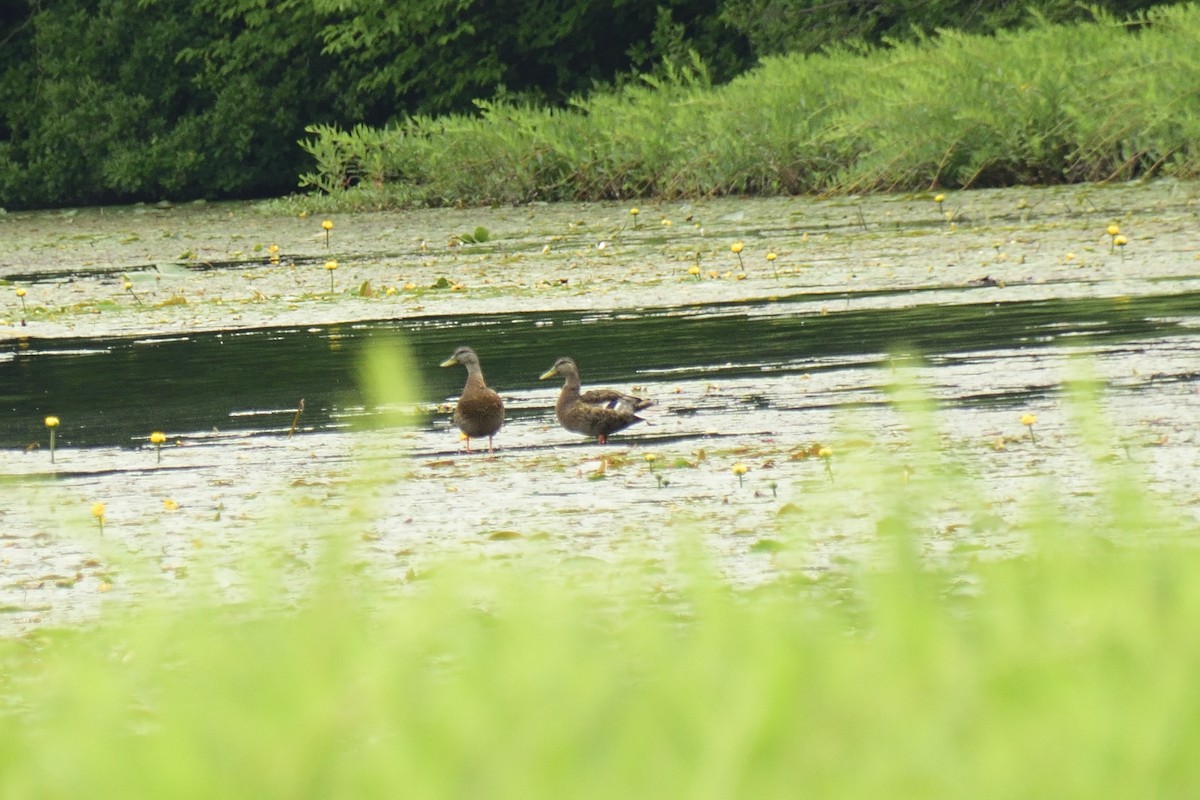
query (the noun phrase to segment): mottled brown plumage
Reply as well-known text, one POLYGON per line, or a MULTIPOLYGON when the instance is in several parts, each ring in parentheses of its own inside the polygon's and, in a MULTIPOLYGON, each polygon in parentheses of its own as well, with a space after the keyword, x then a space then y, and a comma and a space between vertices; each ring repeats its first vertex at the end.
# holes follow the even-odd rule
POLYGON ((635 413, 653 404, 653 400, 624 394, 613 390, 599 389, 582 392, 578 368, 571 358, 564 357, 558 359, 550 369, 539 377, 544 380, 557 375, 563 377, 565 381, 556 404, 556 414, 561 426, 570 431, 596 437, 601 444, 607 443, 607 436, 644 420, 635 413))
POLYGON ((493 452, 492 436, 504 425, 504 407, 501 397, 486 385, 477 355, 469 347, 459 347, 450 358, 440 364, 441 368, 461 364, 467 369, 467 380, 457 403, 453 416, 454 423, 466 437, 467 451, 471 450, 470 439, 486 436, 488 440, 488 451, 493 452))

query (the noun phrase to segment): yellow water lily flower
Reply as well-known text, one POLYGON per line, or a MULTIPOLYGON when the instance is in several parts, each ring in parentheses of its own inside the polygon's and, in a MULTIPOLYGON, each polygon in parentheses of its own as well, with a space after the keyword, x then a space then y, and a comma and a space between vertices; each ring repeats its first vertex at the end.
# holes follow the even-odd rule
POLYGON ((748 471, 749 468, 743 463, 740 462, 733 465, 732 470, 733 474, 737 476, 739 481, 739 486, 743 485, 744 476, 748 471))
POLYGON ((45 425, 50 431, 50 459, 53 464, 55 460, 56 429, 60 423, 58 416, 47 416, 44 421, 45 425))
POLYGON ((166 441, 166 437, 163 432, 155 431, 150 434, 149 441, 155 446, 156 454, 156 461, 161 464, 161 445, 166 441))
POLYGON ((741 253, 744 247, 743 242, 737 241, 731 245, 730 249, 738 257, 739 265, 743 270, 745 268, 741 253))
POLYGON ((826 473, 831 483, 834 479, 832 468, 832 456, 833 452, 831 448, 827 447, 820 447, 818 450, 818 456, 823 459, 826 473))
POLYGON ((1031 413, 1023 414, 1020 419, 1021 424, 1027 426, 1030 434, 1031 441, 1036 442, 1036 437, 1034 433, 1034 425, 1037 421, 1037 416, 1031 413))

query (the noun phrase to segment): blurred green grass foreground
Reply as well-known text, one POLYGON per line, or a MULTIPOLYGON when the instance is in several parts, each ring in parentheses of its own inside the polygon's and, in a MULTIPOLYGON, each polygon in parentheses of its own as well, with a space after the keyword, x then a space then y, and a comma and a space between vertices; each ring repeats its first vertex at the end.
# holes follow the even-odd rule
POLYGON ((303 594, 281 602, 280 578, 264 566, 244 601, 143 602, 138 609, 113 611, 100 625, 0 641, 0 797, 395 798, 862 797, 1195 797, 1200 785, 1200 564, 1194 516, 1166 509, 1119 465, 1097 461, 1104 494, 1087 522, 1045 499, 1033 499, 1019 527, 1029 546, 1019 558, 980 558, 964 570, 936 567, 915 556, 924 513, 938 495, 933 483, 886 490, 842 465, 838 482, 860 481, 860 500, 877 523, 881 556, 833 581, 806 574, 753 590, 735 590, 696 553, 696 537, 681 531, 678 562, 665 576, 598 562, 556 563, 532 550, 518 558, 440 564, 399 592, 363 574, 336 535, 303 594))

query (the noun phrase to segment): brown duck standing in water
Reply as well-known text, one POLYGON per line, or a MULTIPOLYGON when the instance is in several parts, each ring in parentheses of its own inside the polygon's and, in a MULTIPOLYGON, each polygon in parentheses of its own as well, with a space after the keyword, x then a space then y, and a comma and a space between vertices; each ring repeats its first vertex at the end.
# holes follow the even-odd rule
POLYGON ((609 435, 644 420, 635 413, 653 404, 653 400, 620 393, 613 390, 597 389, 581 393, 579 371, 576 363, 570 358, 564 357, 558 359, 550 369, 539 377, 544 380, 557 375, 563 377, 565 381, 556 404, 556 415, 562 426, 570 431, 596 437, 601 444, 605 444, 609 435))
POLYGON ((477 355, 469 347, 458 347, 450 358, 441 363, 440 367, 450 367, 460 363, 467 369, 467 380, 457 403, 453 416, 454 423, 466 437, 467 451, 471 452, 470 439, 487 436, 489 453, 493 452, 492 436, 504 425, 504 407, 501 397, 486 385, 477 355))

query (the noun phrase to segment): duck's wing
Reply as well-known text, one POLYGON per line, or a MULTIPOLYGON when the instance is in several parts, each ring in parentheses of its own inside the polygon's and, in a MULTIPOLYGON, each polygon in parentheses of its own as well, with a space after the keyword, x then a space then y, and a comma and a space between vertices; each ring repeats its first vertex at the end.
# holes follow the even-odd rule
POLYGON ((603 404, 593 404, 580 401, 569 409, 566 415, 569 429, 592 436, 602 436, 621 430, 642 420, 627 406, 623 406, 619 402, 613 407, 603 404))
POLYGON ((581 394, 580 401, 591 407, 602 408, 630 414, 654 404, 654 400, 634 396, 607 389, 594 389, 581 394))

